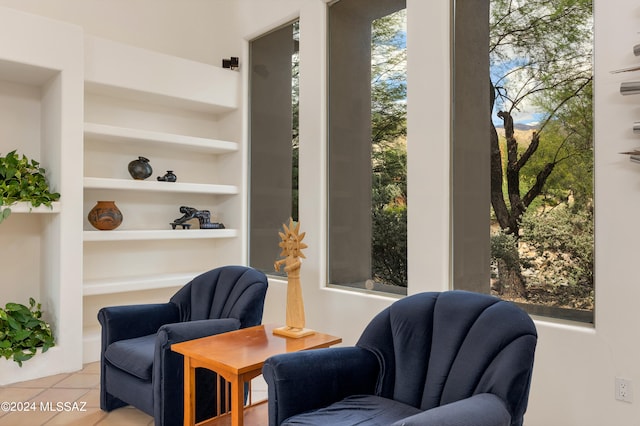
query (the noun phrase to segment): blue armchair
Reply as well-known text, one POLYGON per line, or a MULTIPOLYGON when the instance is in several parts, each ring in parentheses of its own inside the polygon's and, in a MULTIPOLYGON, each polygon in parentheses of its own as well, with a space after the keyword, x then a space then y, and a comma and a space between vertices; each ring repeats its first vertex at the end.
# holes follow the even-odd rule
POLYGON ((354 425, 435 426, 521 426, 527 405, 537 334, 533 322, 525 312, 513 304, 488 295, 459 291, 423 293, 406 297, 394 303, 375 317, 366 328, 354 347, 340 347, 277 355, 266 360, 262 371, 268 386, 269 425, 317 425, 350 426, 354 425))
MULTIPOLYGON (((183 424, 183 356, 170 350, 171 344, 261 324, 264 302, 268 284, 266 276, 257 270, 241 266, 226 266, 209 271, 196 277, 177 292, 168 303, 106 307, 99 310, 98 319, 102 327, 100 402, 101 409, 108 411, 127 405, 132 405, 154 417, 155 426, 175 426, 183 424)), ((198 421, 215 415, 217 408, 216 374, 200 368, 196 373, 196 417, 198 421)))

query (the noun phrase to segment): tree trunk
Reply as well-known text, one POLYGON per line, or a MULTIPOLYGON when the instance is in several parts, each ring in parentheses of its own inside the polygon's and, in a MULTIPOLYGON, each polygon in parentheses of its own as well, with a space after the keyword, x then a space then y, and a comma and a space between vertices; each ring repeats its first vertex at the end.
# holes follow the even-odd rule
MULTIPOLYGON (((498 222, 502 229, 508 229, 510 224, 510 216, 509 211, 505 202, 502 186, 504 177, 503 172, 502 161, 499 143, 499 139, 496 128, 489 116, 490 126, 490 200, 498 222)), ((496 91, 492 82, 490 82, 490 94, 491 106, 490 110, 493 110, 495 101, 496 91)))
POLYGON ((497 259, 498 275, 498 282, 496 288, 500 295, 510 299, 517 298, 526 299, 526 291, 525 280, 521 273, 519 262, 514 262, 514 264, 505 261, 501 259, 497 259))

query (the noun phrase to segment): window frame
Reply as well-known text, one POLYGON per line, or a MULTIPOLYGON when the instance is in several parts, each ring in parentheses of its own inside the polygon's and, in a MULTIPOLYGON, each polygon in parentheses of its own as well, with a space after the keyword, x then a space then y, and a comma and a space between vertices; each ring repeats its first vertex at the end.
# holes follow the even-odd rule
MULTIPOLYGON (((489 120, 490 114, 489 107, 489 5, 491 0, 473 2, 453 1, 451 58, 452 62, 451 125, 451 181, 450 186, 451 206, 451 266, 452 288, 486 293, 490 293, 490 252, 489 235, 490 189, 489 168, 481 165, 490 165, 488 144, 478 144, 475 137, 465 129, 472 121, 481 126, 482 120, 489 120), (486 105, 486 109, 468 101, 469 98, 478 99, 481 105, 486 105), (478 16, 486 16, 486 20, 479 20, 478 16), (486 67, 486 74, 480 71, 486 67), (461 163, 464 167, 455 167, 461 163), (478 210, 487 214, 478 214, 478 210)), ((595 308, 591 311, 516 302, 522 309, 533 315, 585 324, 595 324, 595 308)))
POLYGON ((372 179, 371 158, 371 79, 361 77, 371 73, 371 55, 364 58, 354 58, 352 52, 371 45, 371 26, 374 20, 406 8, 406 0, 378 1, 376 5, 370 0, 341 0, 328 6, 327 63, 327 222, 326 269, 328 286, 338 288, 380 293, 387 295, 406 295, 409 288, 376 282, 371 278, 372 268, 372 228, 371 209, 372 179), (348 30, 353 36, 347 37, 335 33, 348 30), (345 12, 340 15, 334 14, 337 8, 344 8, 345 12), (336 145, 338 140, 348 140, 348 144, 336 145), (358 164, 352 163, 355 157, 358 164))

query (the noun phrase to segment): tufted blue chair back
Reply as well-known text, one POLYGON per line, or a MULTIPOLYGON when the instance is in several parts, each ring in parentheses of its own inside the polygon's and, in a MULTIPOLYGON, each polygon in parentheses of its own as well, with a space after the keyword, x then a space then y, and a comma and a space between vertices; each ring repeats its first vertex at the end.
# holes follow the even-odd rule
POLYGON ((209 319, 234 318, 240 320, 240 328, 243 328, 260 324, 263 312, 263 303, 266 286, 254 285, 264 280, 264 274, 254 269, 238 266, 228 266, 212 270, 198 276, 182 288, 169 301, 179 307, 180 322, 209 319))
POLYGON ((375 353, 381 367, 376 394, 422 409, 427 410, 481 393, 493 393, 504 400, 512 417, 512 426, 521 425, 527 402, 537 336, 534 323, 526 313, 513 304, 491 296, 458 291, 439 293, 423 293, 399 300, 376 316, 365 330, 356 345, 375 353))

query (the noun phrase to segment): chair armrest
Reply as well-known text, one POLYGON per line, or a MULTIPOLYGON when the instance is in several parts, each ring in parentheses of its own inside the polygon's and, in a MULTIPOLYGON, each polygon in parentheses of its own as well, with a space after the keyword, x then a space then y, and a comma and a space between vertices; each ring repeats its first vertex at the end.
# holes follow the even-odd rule
POLYGON ((156 345, 160 345, 160 349, 169 349, 169 346, 172 344, 218 334, 239 329, 240 327, 240 320, 233 318, 227 318, 223 319, 213 319, 190 321, 167 324, 161 326, 158 330, 156 341, 156 345))
POLYGON ((281 425, 282 421, 296 414, 323 407, 340 400, 349 395, 358 394, 375 394, 380 369, 378 360, 372 352, 358 347, 345 347, 312 350, 276 355, 266 360, 262 370, 264 378, 268 385, 269 426, 281 425))
MULTIPOLYGON (((231 318, 229 319, 213 319, 177 322, 162 325, 158 330, 155 340, 153 367, 153 386, 154 410, 156 419, 163 418, 162 423, 156 420, 156 424, 172 425, 182 424, 182 412, 184 361, 183 355, 171 350, 172 344, 217 334, 238 329, 241 321, 231 318)), ((208 370, 199 368, 196 372, 196 406, 205 407, 197 409, 198 413, 202 410, 210 416, 216 413, 215 403, 217 383, 214 373, 208 370)), ((197 415, 201 421, 203 413, 197 415)))
POLYGON ((116 341, 138 337, 156 333, 162 325, 179 321, 179 312, 177 306, 171 303, 166 303, 162 304, 146 304, 106 307, 101 309, 98 313, 98 319, 102 327, 102 339, 103 349, 112 343, 116 341))
POLYGON ((511 416, 507 409, 505 404, 498 396, 487 393, 475 395, 466 399, 443 405, 403 419, 392 424, 392 426, 511 426, 511 416))

